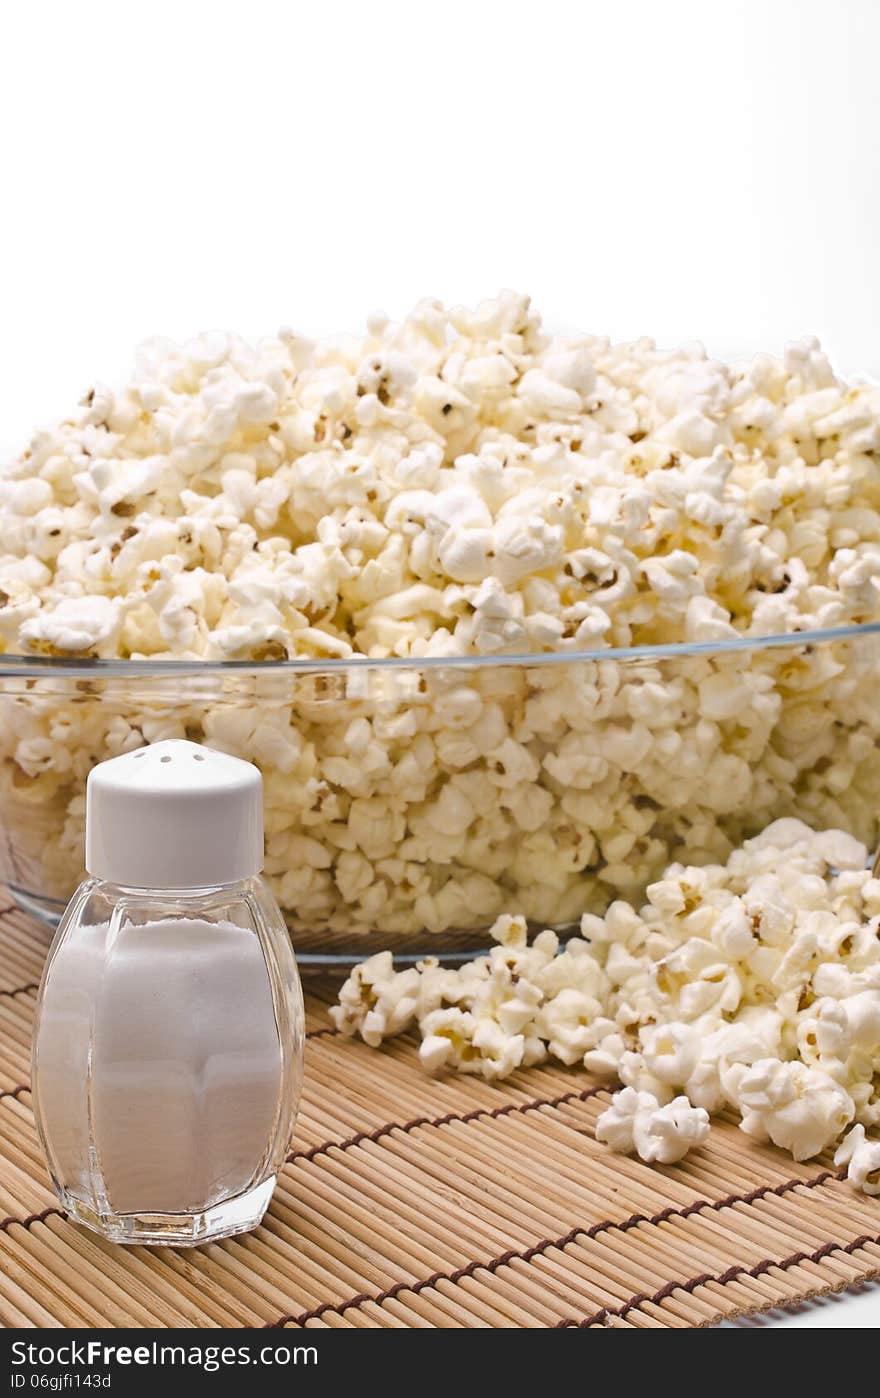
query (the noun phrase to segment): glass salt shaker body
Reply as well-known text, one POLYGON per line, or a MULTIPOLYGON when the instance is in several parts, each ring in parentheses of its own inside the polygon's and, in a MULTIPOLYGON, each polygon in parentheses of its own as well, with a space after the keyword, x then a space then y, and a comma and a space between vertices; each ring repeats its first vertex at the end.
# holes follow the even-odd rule
POLYGON ((33 1046, 34 1111, 53 1182, 68 1215, 114 1242, 189 1246, 245 1231, 260 1224, 290 1140, 301 1085, 304 1016, 299 979, 286 925, 262 876, 262 785, 254 766, 187 742, 168 741, 116 757, 92 770, 87 791, 87 879, 75 893, 56 933, 40 986, 33 1046))

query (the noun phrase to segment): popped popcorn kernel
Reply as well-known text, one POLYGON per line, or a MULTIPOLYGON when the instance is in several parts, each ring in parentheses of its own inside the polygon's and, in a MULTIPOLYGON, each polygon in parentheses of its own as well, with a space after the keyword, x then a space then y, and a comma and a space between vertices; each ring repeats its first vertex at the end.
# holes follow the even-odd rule
POLYGON ((860 1124, 853 1127, 841 1143, 834 1157, 834 1163, 837 1168, 847 1164, 847 1178, 857 1188, 869 1195, 880 1195, 880 1140, 867 1138, 864 1126, 860 1124))
POLYGON ((708 1136, 710 1128, 708 1114, 703 1108, 693 1107, 685 1096, 680 1096, 662 1107, 650 1092, 627 1087, 613 1096, 611 1106, 599 1116, 596 1125, 596 1139, 610 1145, 612 1149, 624 1153, 634 1152, 646 1163, 672 1164, 682 1159, 689 1150, 702 1144, 708 1136))

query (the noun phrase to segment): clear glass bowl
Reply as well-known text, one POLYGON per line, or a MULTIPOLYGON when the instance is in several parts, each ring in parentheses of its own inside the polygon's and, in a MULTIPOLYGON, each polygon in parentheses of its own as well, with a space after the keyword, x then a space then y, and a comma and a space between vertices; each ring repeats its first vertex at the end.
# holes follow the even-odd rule
POLYGON ((83 874, 84 786, 90 766, 121 751, 163 738, 185 737, 248 759, 261 767, 265 783, 266 869, 303 962, 349 960, 386 948, 408 955, 465 953, 485 944, 486 929, 500 912, 522 912, 536 925, 564 929, 618 897, 636 900, 671 859, 702 863, 725 858, 731 846, 782 815, 796 815, 817 827, 842 826, 873 847, 880 813, 880 623, 820 632, 580 653, 446 659, 214 663, 76 660, 0 655, 0 875, 24 906, 55 921, 83 874))

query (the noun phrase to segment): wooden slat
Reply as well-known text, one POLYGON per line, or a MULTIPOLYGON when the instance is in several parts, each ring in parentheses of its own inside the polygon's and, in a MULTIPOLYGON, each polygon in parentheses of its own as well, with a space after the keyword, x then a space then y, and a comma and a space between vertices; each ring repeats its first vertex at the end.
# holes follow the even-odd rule
POLYGON ((519 1072, 499 1086, 464 1076, 432 1080, 419 1067, 414 1041, 404 1037, 378 1052, 337 1035, 327 1014, 338 984, 331 976, 305 976, 308 1039, 303 1099, 294 1141, 264 1226, 247 1236, 188 1251, 114 1247, 72 1225, 59 1209, 45 1172, 32 1118, 29 1082, 29 1044, 38 978, 51 935, 17 910, 0 889, 0 1318, 6 1326, 288 1326, 294 1328, 422 1328, 489 1327, 676 1328, 702 1326, 745 1312, 769 1309, 864 1281, 880 1272, 880 1203, 852 1191, 827 1157, 799 1166, 773 1148, 755 1145, 729 1120, 717 1120, 706 1146, 675 1167, 650 1167, 612 1154, 593 1137, 596 1117, 608 1102, 608 1088, 580 1071, 546 1066, 519 1072))

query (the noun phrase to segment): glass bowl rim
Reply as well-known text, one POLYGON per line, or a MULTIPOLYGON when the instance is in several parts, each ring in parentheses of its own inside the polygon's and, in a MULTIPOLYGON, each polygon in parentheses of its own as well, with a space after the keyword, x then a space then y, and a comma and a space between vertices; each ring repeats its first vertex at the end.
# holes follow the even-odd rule
POLYGON ((527 667, 642 660, 646 661, 704 655, 713 656, 777 648, 820 644, 880 634, 880 621, 830 628, 806 630, 756 636, 746 635, 721 639, 600 648, 582 651, 559 651, 442 656, 438 655, 374 658, 362 655, 347 657, 298 657, 286 660, 140 660, 43 656, 0 653, 0 679, 16 678, 34 679, 52 676, 87 677, 154 677, 164 675, 282 674, 344 672, 367 670, 393 671, 462 670, 508 667, 527 667))

